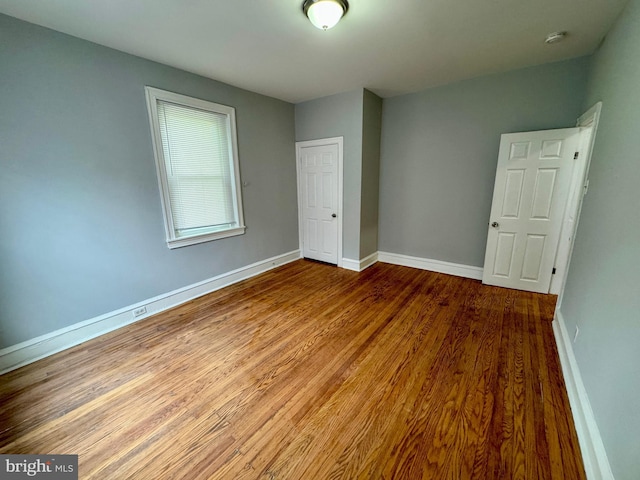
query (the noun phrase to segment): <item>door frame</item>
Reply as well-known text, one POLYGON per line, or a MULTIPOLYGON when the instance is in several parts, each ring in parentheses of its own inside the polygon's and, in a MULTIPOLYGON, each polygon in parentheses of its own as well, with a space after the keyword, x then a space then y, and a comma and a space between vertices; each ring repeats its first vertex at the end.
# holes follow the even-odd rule
POLYGON ((314 147, 330 145, 337 145, 338 149, 338 159, 337 177, 338 188, 337 237, 337 266, 342 268, 343 264, 343 171, 343 136, 305 141, 296 142, 296 164, 297 186, 298 218, 298 224, 300 256, 303 257, 303 240, 304 236, 303 231, 303 205, 302 200, 300 154, 302 148, 309 147, 314 147))
MULTIPOLYGON (((597 102, 577 119, 576 126, 585 129, 580 135, 590 131, 590 137, 586 146, 581 140, 579 162, 574 167, 573 176, 566 210, 560 236, 560 242, 568 242, 568 247, 563 258, 556 257, 555 265, 563 266, 558 275, 553 275, 550 287, 550 293, 559 295, 556 308, 560 308, 566 284, 578 226, 584 198, 587 192, 589 170, 603 102, 597 102), (573 226, 568 226, 566 220, 573 213, 575 220, 573 226), (578 195, 577 203, 571 199, 575 199, 574 195, 578 195), (573 204, 573 211, 569 210, 573 204)), ((560 244, 558 251, 560 254, 560 244)))

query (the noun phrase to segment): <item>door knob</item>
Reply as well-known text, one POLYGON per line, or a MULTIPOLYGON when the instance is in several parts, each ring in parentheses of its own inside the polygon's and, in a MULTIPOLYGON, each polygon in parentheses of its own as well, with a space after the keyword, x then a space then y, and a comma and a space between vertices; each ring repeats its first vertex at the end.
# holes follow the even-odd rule
POLYGON ((334 212, 331 216, 334 218, 338 217, 337 216, 334 212))
POLYGON ((499 223, 494 221, 495 222, 491 223, 491 225, 493 228, 497 228, 499 227, 499 223))

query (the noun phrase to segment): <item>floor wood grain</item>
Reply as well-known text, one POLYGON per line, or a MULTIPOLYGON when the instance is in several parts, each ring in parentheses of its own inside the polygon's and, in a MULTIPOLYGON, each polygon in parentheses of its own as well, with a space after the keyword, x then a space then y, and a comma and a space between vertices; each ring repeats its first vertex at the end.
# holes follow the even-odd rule
POLYGON ((559 479, 565 480, 585 478, 551 327, 555 297, 486 286, 477 281, 379 263, 358 274, 303 259, 206 296, 0 377, 0 453, 78 453, 81 479, 559 479))

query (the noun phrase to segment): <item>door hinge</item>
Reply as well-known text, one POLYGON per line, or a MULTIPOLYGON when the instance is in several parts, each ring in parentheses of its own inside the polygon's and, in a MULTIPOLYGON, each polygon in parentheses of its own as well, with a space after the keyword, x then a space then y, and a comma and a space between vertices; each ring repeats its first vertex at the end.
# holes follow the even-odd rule
POLYGON ((552 274, 556 274, 556 269, 555 266, 552 270, 552 274))
POLYGON ((575 152, 574 156, 574 160, 577 160, 579 157, 579 152, 575 152))

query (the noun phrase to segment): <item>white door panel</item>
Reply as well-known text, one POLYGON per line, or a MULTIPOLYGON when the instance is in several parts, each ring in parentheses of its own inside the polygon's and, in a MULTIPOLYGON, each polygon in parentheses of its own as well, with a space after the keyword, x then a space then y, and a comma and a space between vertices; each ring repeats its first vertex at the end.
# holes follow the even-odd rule
POLYGON ((328 145, 308 146, 299 148, 299 169, 301 180, 301 188, 300 197, 302 201, 301 209, 303 227, 302 231, 303 257, 335 264, 338 263, 338 157, 338 144, 329 144, 328 145))
POLYGON ((482 283, 524 290, 548 293, 572 172, 574 154, 577 150, 579 128, 507 134, 502 134, 495 182, 482 283))

